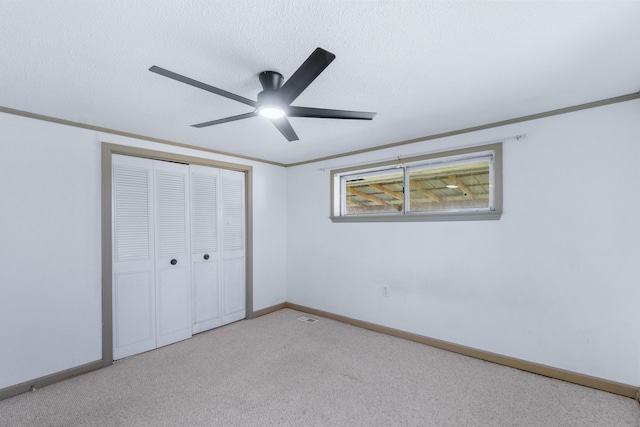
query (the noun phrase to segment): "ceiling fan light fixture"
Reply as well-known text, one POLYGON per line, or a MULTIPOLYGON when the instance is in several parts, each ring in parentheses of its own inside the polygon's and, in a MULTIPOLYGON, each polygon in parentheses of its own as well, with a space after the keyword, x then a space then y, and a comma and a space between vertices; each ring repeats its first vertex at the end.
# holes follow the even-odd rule
POLYGON ((259 115, 270 119, 272 123, 288 141, 295 141, 299 139, 287 117, 300 117, 334 119, 372 120, 376 113, 370 112, 340 110, 295 106, 290 105, 312 83, 335 58, 334 54, 318 47, 312 53, 298 68, 285 83, 282 74, 275 71, 263 71, 258 76, 263 90, 257 94, 257 101, 229 92, 154 65, 150 67, 149 71, 238 102, 253 107, 253 111, 233 116, 192 125, 193 127, 200 128, 246 119, 259 115))
POLYGON ((258 112, 261 116, 266 117, 272 119, 281 118, 285 116, 285 111, 281 108, 275 105, 265 105, 258 108, 258 112))

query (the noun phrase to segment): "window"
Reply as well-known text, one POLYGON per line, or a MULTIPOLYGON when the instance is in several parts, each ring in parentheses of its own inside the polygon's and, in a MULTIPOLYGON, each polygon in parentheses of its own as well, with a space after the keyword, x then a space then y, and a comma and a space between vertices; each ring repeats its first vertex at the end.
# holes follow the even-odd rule
POLYGON ((502 202, 501 144, 492 144, 473 148, 457 150, 331 171, 332 198, 331 219, 335 222, 406 221, 500 219, 502 202))

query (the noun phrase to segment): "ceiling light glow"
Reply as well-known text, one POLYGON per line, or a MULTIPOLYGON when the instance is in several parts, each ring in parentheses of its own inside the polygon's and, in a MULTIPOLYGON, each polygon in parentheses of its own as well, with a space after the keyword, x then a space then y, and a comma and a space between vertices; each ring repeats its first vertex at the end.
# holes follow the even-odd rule
POLYGON ((458 188, 458 186, 456 185, 446 185, 447 188, 458 188))
POLYGON ((259 108, 259 111, 258 111, 261 116, 266 117, 271 119, 284 117, 285 116, 285 112, 280 108, 276 106, 266 106, 259 108))

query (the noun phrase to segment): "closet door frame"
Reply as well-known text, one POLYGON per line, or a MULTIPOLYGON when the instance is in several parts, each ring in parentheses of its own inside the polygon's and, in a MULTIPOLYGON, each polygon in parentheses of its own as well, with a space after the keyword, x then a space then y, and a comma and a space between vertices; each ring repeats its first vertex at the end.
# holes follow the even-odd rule
POLYGON ((121 145, 102 142, 102 321, 103 325, 102 336, 102 365, 107 366, 113 364, 113 318, 112 311, 113 307, 112 292, 112 197, 112 154, 118 154, 186 164, 193 164, 237 171, 244 172, 245 176, 245 303, 246 320, 254 317, 253 306, 253 278, 252 215, 252 192, 253 170, 251 166, 225 162, 209 159, 121 145))

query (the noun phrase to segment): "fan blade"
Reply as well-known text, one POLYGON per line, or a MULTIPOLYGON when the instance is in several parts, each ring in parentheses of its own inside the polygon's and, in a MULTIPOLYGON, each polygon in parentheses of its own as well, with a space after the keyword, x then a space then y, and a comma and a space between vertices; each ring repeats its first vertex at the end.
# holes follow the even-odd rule
POLYGON ((257 108, 257 102, 212 86, 181 75, 154 65, 148 70, 161 75, 187 84, 210 92, 257 108))
POLYGON ((318 76, 335 58, 334 54, 317 47, 314 51, 305 61, 284 84, 276 93, 276 96, 283 104, 288 105, 296 99, 318 76))
POLYGON ((333 119, 344 119, 367 120, 371 120, 375 117, 376 113, 374 112, 349 111, 345 110, 323 109, 318 108, 300 107, 289 106, 287 110, 287 115, 290 117, 326 118, 333 119))
POLYGON ((290 123, 286 117, 280 118, 271 120, 278 130, 286 137, 288 141, 295 141, 299 140, 298 136, 293 129, 290 123))
POLYGON ((191 125, 192 127, 201 128, 224 123, 245 119, 256 116, 258 114, 255 112, 250 112, 252 113, 247 113, 216 120, 206 122, 198 124, 191 125))

